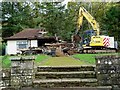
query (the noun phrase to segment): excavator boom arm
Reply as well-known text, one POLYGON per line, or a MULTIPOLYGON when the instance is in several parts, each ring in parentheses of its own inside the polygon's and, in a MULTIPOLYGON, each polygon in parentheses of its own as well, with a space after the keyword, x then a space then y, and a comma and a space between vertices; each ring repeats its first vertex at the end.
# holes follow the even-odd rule
POLYGON ((77 23, 78 24, 77 31, 79 31, 81 29, 83 20, 83 16, 86 18, 91 25, 97 36, 99 36, 99 30, 100 32, 99 27, 99 25, 96 20, 92 17, 84 7, 80 7, 79 12, 79 17, 77 23))

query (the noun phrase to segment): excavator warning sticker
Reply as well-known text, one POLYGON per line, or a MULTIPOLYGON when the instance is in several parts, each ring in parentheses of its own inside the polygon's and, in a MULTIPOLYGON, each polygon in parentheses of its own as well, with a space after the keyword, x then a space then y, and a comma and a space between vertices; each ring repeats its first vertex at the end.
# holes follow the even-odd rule
POLYGON ((105 37, 103 40, 104 47, 105 45, 107 48, 110 44, 110 42, 109 38, 105 37))

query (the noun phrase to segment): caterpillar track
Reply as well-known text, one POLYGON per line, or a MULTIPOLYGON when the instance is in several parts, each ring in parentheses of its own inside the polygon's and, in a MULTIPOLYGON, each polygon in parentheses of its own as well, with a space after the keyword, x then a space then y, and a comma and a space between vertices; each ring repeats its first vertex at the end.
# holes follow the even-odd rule
POLYGON ((83 53, 92 53, 90 54, 94 53, 92 54, 97 53, 114 53, 118 51, 114 49, 112 50, 113 49, 109 50, 83 50, 83 53))

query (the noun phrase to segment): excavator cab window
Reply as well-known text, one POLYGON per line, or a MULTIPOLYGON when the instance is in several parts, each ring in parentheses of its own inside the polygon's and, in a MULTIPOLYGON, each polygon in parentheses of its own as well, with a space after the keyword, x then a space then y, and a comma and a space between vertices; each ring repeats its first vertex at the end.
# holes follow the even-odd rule
POLYGON ((85 32, 84 30, 83 36, 83 40, 82 38, 83 42, 84 45, 89 45, 90 41, 91 41, 91 37, 95 35, 95 32, 92 30, 86 30, 85 32))

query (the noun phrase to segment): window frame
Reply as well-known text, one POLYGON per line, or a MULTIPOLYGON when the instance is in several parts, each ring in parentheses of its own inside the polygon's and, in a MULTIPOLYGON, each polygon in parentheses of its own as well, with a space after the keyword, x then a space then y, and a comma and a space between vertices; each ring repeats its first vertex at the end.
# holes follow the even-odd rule
POLYGON ((17 50, 22 49, 27 49, 28 47, 28 40, 18 40, 16 44, 17 44, 17 50), (22 46, 26 48, 21 48, 20 45, 24 45, 22 46))

